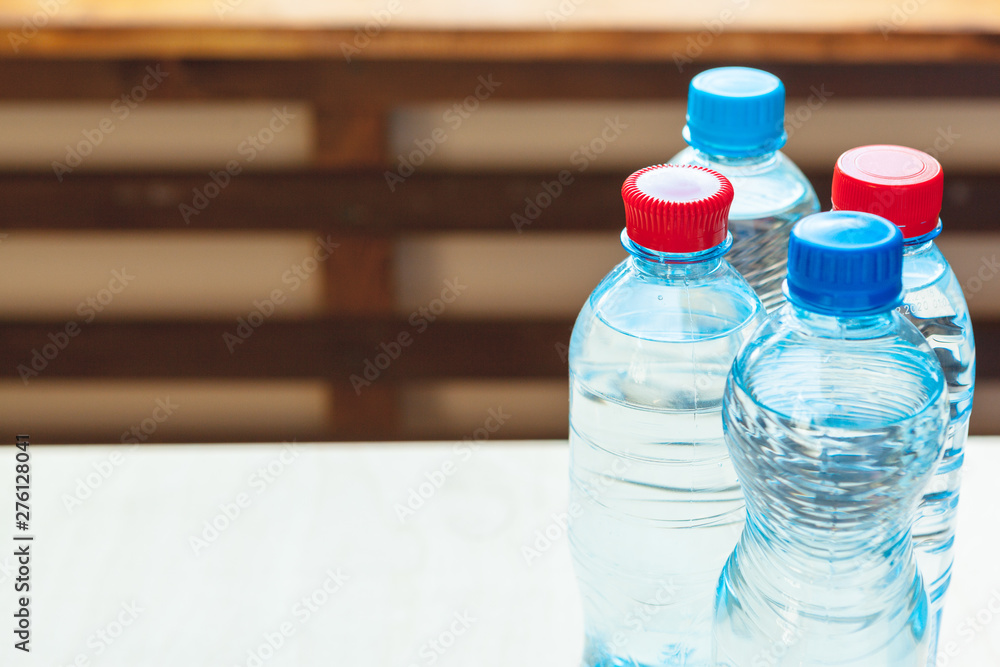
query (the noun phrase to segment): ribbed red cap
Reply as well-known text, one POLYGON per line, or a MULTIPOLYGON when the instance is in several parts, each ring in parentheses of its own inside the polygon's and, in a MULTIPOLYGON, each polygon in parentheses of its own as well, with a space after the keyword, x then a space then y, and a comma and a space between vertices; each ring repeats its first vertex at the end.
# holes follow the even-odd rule
POLYGON ((692 165, 656 165, 639 170, 625 180, 622 191, 626 214, 626 228, 629 238, 639 245, 659 252, 684 253, 703 251, 723 243, 727 235, 727 219, 734 195, 732 186, 728 179, 715 171, 692 165))
POLYGON ((943 198, 943 171, 938 161, 927 153, 907 147, 891 145, 871 145, 852 149, 842 154, 836 163, 832 186, 832 204, 834 209, 872 213, 888 219, 900 228, 905 238, 915 238, 931 232, 937 227, 943 198))

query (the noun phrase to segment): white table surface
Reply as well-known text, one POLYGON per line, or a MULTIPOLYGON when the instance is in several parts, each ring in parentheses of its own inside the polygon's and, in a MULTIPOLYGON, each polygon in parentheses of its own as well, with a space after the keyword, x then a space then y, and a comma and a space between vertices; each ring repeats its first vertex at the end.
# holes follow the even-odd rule
MULTIPOLYGON (((8 525, 0 533, 0 611, 3 615, 0 665, 88 666, 207 665, 256 667, 339 665, 387 667, 462 666, 577 667, 581 653, 582 621, 565 534, 557 517, 567 508, 566 442, 494 442, 473 452, 449 443, 249 445, 32 448, 32 653, 13 650, 13 501, 14 447, 0 448, 0 478, 8 525), (401 522, 396 508, 437 470, 443 482, 415 513, 401 522), (190 538, 203 538, 204 525, 240 499, 245 505, 225 529, 196 548, 190 538), (95 487, 79 505, 67 501, 88 485, 95 487), (553 539, 548 549, 538 535, 547 532, 553 539), (267 479, 257 472, 270 466, 274 475, 267 479), (525 547, 541 550, 529 560, 525 547)), ((1000 439, 975 438, 966 457, 957 563, 943 627, 942 648, 953 649, 938 667, 1000 665, 1000 541, 997 503, 1000 439)))

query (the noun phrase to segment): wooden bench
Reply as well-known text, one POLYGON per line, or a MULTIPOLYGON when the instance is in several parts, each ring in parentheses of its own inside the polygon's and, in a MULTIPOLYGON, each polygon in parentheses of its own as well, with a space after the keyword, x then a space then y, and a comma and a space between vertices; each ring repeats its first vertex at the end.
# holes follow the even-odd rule
MULTIPOLYGON (((325 313, 315 318, 276 321, 260 329, 236 360, 217 344, 233 321, 98 321, 84 330, 46 376, 66 378, 314 378, 330 380, 336 406, 325 440, 397 440, 410 438, 399 418, 398 388, 402 383, 445 378, 562 378, 567 370, 552 345, 569 337, 567 319, 443 321, 358 397, 347 379, 376 345, 402 329, 393 307, 393 241, 399 234, 468 230, 512 231, 509 217, 550 173, 417 173, 391 197, 385 196, 388 115, 401 105, 459 99, 484 70, 504 81, 496 99, 586 101, 683 99, 691 74, 706 67, 736 63, 764 67, 784 79, 790 97, 806 97, 817 74, 844 98, 1000 98, 1000 5, 976 2, 812 3, 772 0, 649 4, 643 12, 589 0, 564 0, 547 9, 525 2, 466 19, 462 2, 441 2, 432 10, 408 6, 405 0, 369 3, 369 9, 299 7, 292 1, 273 11, 253 0, 129 3, 14 0, 0 11, 0 100, 13 101, 105 100, 119 96, 149 66, 163 64, 172 74, 149 95, 154 100, 300 100, 312 105, 317 123, 309 168, 242 175, 188 227, 176 211, 205 173, 74 173, 59 184, 50 173, 1 173, 5 228, 69 230, 248 229, 314 230, 335 235, 342 246, 337 262, 324 263, 329 293, 325 313)), ((545 214, 547 231, 608 230, 608 221, 620 220, 620 173, 587 173, 571 197, 559 198, 545 214)), ((951 230, 986 230, 996 217, 997 173, 949 173, 948 188, 963 194, 946 198, 944 216, 951 230)), ((0 375, 17 379, 16 367, 52 328, 41 321, 0 322, 0 375)), ((1000 379, 1000 322, 976 321, 980 377, 1000 379)), ((813 180, 823 202, 829 202, 829 173, 816 173, 813 180)), ((535 437, 565 437, 562 428, 535 437)))

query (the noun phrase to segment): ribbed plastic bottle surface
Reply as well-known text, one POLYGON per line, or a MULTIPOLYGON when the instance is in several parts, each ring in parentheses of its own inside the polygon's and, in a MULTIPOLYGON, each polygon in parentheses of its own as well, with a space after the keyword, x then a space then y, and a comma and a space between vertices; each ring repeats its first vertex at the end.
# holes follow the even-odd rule
POLYGON ((903 236, 893 223, 868 213, 832 212, 809 216, 795 225, 788 247, 787 302, 736 356, 724 396, 723 415, 726 443, 746 500, 746 527, 720 578, 713 635, 716 664, 720 667, 794 666, 855 667, 924 667, 932 640, 927 592, 914 555, 911 531, 918 502, 941 457, 948 420, 948 397, 943 368, 922 334, 896 308, 903 294, 903 236))
POLYGON ((937 631, 944 598, 951 577, 961 473, 973 399, 975 367, 975 350, 972 328, 967 305, 956 276, 935 244, 929 241, 906 247, 904 251, 904 296, 899 311, 919 329, 934 350, 945 374, 950 406, 950 417, 943 457, 933 478, 924 492, 913 530, 913 535, 919 564, 925 579, 937 631))
POLYGON ((929 643, 928 603, 911 545, 910 524, 920 493, 929 479, 941 449, 940 435, 946 423, 947 409, 940 368, 934 373, 933 353, 914 328, 896 313, 866 323, 842 324, 823 317, 824 335, 811 335, 789 306, 739 358, 725 398, 726 431, 734 464, 747 500, 747 528, 720 581, 715 643, 720 666, 799 665, 898 667, 925 665, 929 643))
POLYGON ((720 257, 693 264, 654 265, 632 256, 612 272, 593 293, 577 319, 570 347, 571 547, 584 605, 587 634, 586 665, 709 665, 711 617, 718 576, 739 535, 743 522, 743 499, 723 441, 721 411, 723 390, 733 357, 759 323, 764 312, 748 284, 720 257))

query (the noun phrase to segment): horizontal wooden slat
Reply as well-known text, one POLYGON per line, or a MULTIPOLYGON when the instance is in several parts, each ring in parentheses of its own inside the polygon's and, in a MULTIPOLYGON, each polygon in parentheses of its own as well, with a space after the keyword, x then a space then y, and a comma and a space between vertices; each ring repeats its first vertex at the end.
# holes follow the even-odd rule
POLYGON ((567 342, 570 321, 435 321, 418 317, 407 320, 326 319, 290 321, 265 321, 256 328, 243 328, 244 341, 236 343, 231 337, 240 335, 237 322, 161 321, 132 321, 80 323, 77 335, 66 339, 64 323, 0 322, 0 377, 20 378, 19 368, 33 368, 39 375, 28 375, 28 384, 47 377, 134 378, 324 378, 345 387, 352 388, 351 375, 362 377, 371 364, 386 366, 368 371, 371 382, 439 378, 539 378, 559 376, 566 371, 555 344, 567 342), (32 362, 36 352, 53 358, 32 362), (378 357, 387 350, 390 357, 378 357))
MULTIPOLYGON (((164 25, 160 27, 131 25, 108 27, 53 25, 18 43, 16 51, 3 51, 4 55, 40 58, 74 57, 87 59, 152 57, 237 59, 267 57, 294 60, 320 57, 345 59, 345 53, 355 60, 404 59, 454 59, 567 60, 602 58, 609 60, 643 61, 653 59, 672 62, 676 54, 738 60, 766 58, 778 61, 805 62, 869 61, 906 62, 1000 60, 1000 52, 994 36, 979 20, 978 30, 923 31, 900 29, 891 21, 891 9, 884 14, 881 26, 874 21, 835 29, 828 25, 814 25, 812 29, 780 29, 776 23, 759 25, 754 31, 737 25, 714 34, 701 21, 721 23, 708 12, 688 28, 668 21, 649 21, 635 29, 566 29, 555 32, 541 20, 547 14, 539 9, 534 15, 538 29, 381 29, 374 38, 357 42, 358 31, 351 28, 309 28, 230 26, 214 27, 164 25)), ((19 33, 20 25, 6 25, 3 32, 19 33)))
MULTIPOLYGON (((30 368, 35 351, 54 357, 28 379, 29 384, 44 378, 86 377, 95 378, 325 378, 342 388, 354 389, 352 374, 375 383, 450 378, 558 378, 567 374, 566 352, 572 320, 451 320, 422 324, 404 320, 331 319, 264 322, 230 353, 223 334, 237 335, 237 322, 155 321, 96 322, 82 327, 58 352, 53 341, 64 328, 60 323, 0 322, 0 378, 19 378, 19 366, 30 368), (405 333, 410 344, 394 344, 405 333)), ((1000 321, 974 321, 978 350, 978 373, 981 377, 1000 378, 1000 321)))
POLYGON ((808 98, 812 87, 824 85, 839 98, 905 98, 1000 97, 1000 57, 989 62, 941 63, 833 63, 823 60, 814 64, 788 63, 757 56, 736 59, 703 57, 680 69, 671 61, 645 61, 629 63, 598 61, 513 62, 497 59, 469 62, 431 61, 387 61, 346 63, 342 60, 277 61, 273 60, 228 61, 224 60, 130 60, 114 62, 75 60, 0 60, 0 100, 52 100, 81 99, 114 101, 147 78, 147 69, 159 67, 167 75, 148 95, 148 100, 297 99, 313 102, 328 112, 356 113, 360 109, 384 109, 407 103, 460 100, 474 93, 482 76, 499 83, 490 99, 505 100, 649 100, 684 98, 690 78, 702 69, 737 62, 770 70, 783 79, 789 98, 808 98))
MULTIPOLYGON (((393 234, 414 232, 487 230, 516 232, 518 222, 524 232, 620 229, 624 219, 620 189, 627 172, 575 174, 573 183, 528 225, 511 217, 526 215, 527 198, 546 197, 541 184, 554 181, 557 173, 417 173, 390 191, 382 171, 352 173, 309 171, 239 174, 197 214, 182 215, 178 207, 195 203, 195 190, 203 192, 210 181, 207 174, 69 174, 61 184, 50 174, 0 174, 4 212, 0 228, 12 229, 325 229, 337 233, 393 234)), ((950 230, 996 231, 996 193, 1000 191, 1000 173, 948 173, 942 216, 950 230)), ((812 173, 811 177, 824 209, 829 207, 830 173, 812 173)))

